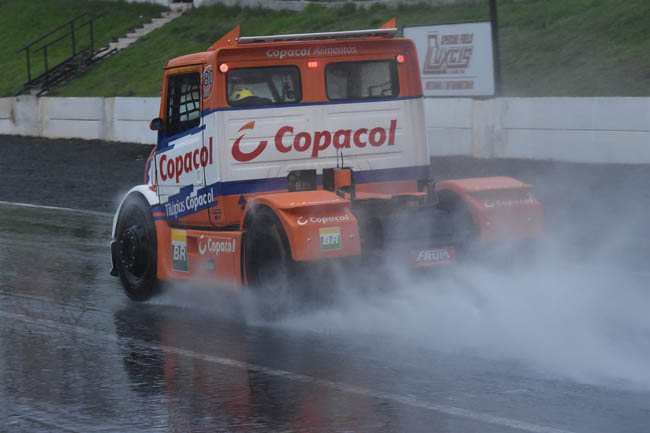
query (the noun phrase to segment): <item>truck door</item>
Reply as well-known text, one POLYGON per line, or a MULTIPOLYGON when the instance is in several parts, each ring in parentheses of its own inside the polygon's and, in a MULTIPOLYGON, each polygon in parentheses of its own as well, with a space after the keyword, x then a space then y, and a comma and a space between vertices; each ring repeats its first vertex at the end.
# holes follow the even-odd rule
POLYGON ((165 129, 159 141, 157 151, 155 155, 159 198, 169 221, 189 225, 209 225, 209 218, 207 209, 212 198, 206 193, 204 168, 213 157, 204 146, 204 128, 201 112, 202 108, 201 86, 202 66, 195 66, 176 68, 166 71, 165 87, 163 93, 164 115, 165 129))
MULTIPOLYGON (((220 152, 217 143, 217 138, 220 134, 220 128, 218 123, 216 114, 213 112, 202 117, 203 127, 203 146, 202 155, 208 156, 208 164, 204 166, 205 190, 206 196, 211 198, 207 207, 210 221, 213 226, 223 226, 222 201, 219 194, 220 168, 219 158, 220 152)), ((210 101, 214 99, 217 91, 216 79, 213 66, 210 64, 204 64, 202 74, 202 108, 203 112, 210 112, 210 101)))

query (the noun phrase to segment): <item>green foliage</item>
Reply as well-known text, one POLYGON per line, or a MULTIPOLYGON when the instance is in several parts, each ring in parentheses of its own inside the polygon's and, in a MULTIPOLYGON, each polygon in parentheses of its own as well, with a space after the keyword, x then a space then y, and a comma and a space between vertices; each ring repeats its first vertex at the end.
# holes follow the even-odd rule
POLYGON ((500 32, 504 94, 515 96, 646 96, 650 95, 650 15, 650 3, 646 0, 573 0, 569 1, 549 0, 540 0, 524 3, 509 3, 500 8, 500 32))
MULTIPOLYGON (((121 36, 149 21, 163 12, 165 8, 151 4, 133 4, 122 1, 72 0, 5 0, 0 2, 0 39, 2 43, 0 50, 0 63, 3 78, 0 82, 0 96, 10 96, 19 92, 27 79, 26 60, 26 52, 16 53, 22 47, 84 12, 89 14, 79 19, 78 25, 105 10, 109 13, 94 23, 95 49, 106 46, 108 42, 121 36)), ((67 58, 72 54, 71 39, 68 38, 48 48, 48 63, 50 67, 67 58)), ((89 48, 89 26, 84 26, 76 35, 76 49, 89 48)), ((31 55, 33 77, 44 71, 43 51, 31 55)), ((33 48, 38 48, 47 42, 55 39, 69 30, 69 26, 33 48)))

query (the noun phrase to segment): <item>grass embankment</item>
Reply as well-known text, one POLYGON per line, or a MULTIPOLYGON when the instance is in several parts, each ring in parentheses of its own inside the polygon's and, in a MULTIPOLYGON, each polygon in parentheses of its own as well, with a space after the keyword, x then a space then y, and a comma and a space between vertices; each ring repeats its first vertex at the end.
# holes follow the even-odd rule
POLYGON ((505 94, 516 96, 650 96, 650 0, 538 0, 505 4, 500 9, 500 37, 502 48, 502 69, 505 94))
MULTIPOLYGON (((650 2, 645 0, 545 0, 512 1, 500 0, 499 7, 503 94, 517 96, 608 96, 650 96, 650 2)), ((182 17, 143 38, 124 51, 93 68, 87 75, 62 87, 58 93, 67 96, 90 95, 106 96, 121 95, 159 95, 161 88, 162 67, 168 59, 181 55, 204 50, 236 24, 242 24, 242 35, 257 35, 375 28, 396 15, 399 27, 490 19, 487 0, 482 4, 436 7, 423 5, 401 6, 390 8, 375 5, 368 10, 356 9, 351 4, 337 9, 313 4, 301 12, 246 9, 216 5, 192 10, 182 17)))
POLYGON ((237 24, 242 25, 242 35, 259 35, 331 31, 353 29, 376 28, 397 14, 399 24, 425 24, 431 21, 436 14, 441 21, 475 20, 484 17, 485 7, 439 8, 423 7, 400 7, 396 10, 383 7, 374 7, 369 10, 357 10, 352 4, 336 9, 312 4, 301 12, 263 10, 215 5, 194 9, 162 28, 140 39, 132 46, 100 65, 85 76, 66 85, 59 93, 66 96, 89 94, 101 96, 118 95, 158 95, 161 90, 162 68, 168 59, 190 53, 204 51, 214 42, 237 24))
MULTIPOLYGON (((109 12, 94 23, 95 49, 104 47, 112 40, 120 37, 158 16, 166 9, 152 4, 133 4, 124 2, 87 0, 0 0, 0 39, 2 43, 0 50, 0 68, 2 75, 0 82, 0 96, 12 96, 21 90, 27 80, 26 53, 15 54, 22 47, 84 12, 89 13, 77 21, 77 25, 81 24, 104 10, 109 12)), ((72 52, 70 36, 68 38, 48 48, 48 64, 50 68, 70 56, 72 52)), ((44 71, 43 51, 31 54, 31 73, 33 78, 44 71)), ((85 26, 75 34, 77 50, 90 46, 89 26, 85 26)), ((68 26, 32 48, 35 49, 67 32, 68 26)))

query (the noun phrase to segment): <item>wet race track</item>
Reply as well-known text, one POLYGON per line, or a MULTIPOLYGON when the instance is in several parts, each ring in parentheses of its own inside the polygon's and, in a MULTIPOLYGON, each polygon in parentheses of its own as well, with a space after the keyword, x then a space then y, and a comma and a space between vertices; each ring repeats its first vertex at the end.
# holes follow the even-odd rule
POLYGON ((302 432, 649 432, 650 424, 650 274, 639 260, 620 260, 629 249, 607 239, 605 248, 592 247, 587 255, 566 246, 566 233, 549 237, 536 260, 525 267, 496 268, 464 264, 455 272, 427 280, 400 279, 393 290, 370 292, 339 284, 329 288, 338 294, 325 305, 272 324, 256 318, 248 296, 213 287, 184 286, 168 287, 147 303, 133 303, 122 293, 118 279, 109 276, 110 260, 108 245, 112 216, 107 212, 25 206, 2 202, 0 212, 0 431, 17 432, 215 431, 302 432))
MULTIPOLYGON (((462 284, 456 278, 438 282, 442 287, 397 288, 394 293, 365 294, 366 304, 352 294, 340 303, 271 325, 247 316, 245 300, 235 303, 231 297, 200 287, 171 287, 147 304, 132 303, 122 293, 117 279, 110 277, 106 240, 110 229, 110 215, 2 205, 0 223, 2 229, 0 335, 2 358, 1 416, 8 431, 234 431, 557 432, 645 432, 650 424, 650 387, 647 307, 650 276, 638 272, 613 305, 597 304, 604 288, 592 286, 597 279, 570 274, 566 287, 551 288, 551 297, 570 294, 571 302, 590 302, 589 307, 549 307, 562 299, 545 299, 536 287, 506 303, 499 297, 483 299, 501 277, 489 272, 481 278, 490 287, 466 289, 478 281, 462 284), (643 324, 646 329, 623 329, 643 324), (514 314, 509 308, 528 309, 514 314), (620 304, 629 311, 620 315, 620 304)), ((510 293, 517 285, 500 287, 510 293)), ((521 275, 510 276, 522 282, 521 275)))

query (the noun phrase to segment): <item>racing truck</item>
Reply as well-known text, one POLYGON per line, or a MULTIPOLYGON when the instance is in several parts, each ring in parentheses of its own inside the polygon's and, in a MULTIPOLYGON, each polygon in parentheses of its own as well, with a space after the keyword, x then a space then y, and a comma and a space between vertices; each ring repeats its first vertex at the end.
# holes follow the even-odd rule
MULTIPOLYGON (((228 287, 249 287, 274 305, 297 272, 342 262, 377 269, 387 264, 405 266, 409 269, 444 267, 464 258, 476 246, 538 238, 543 229, 542 207, 532 194, 532 186, 508 177, 470 178, 433 182, 426 138, 423 95, 418 58, 413 40, 398 37, 395 18, 377 29, 268 36, 241 36, 238 25, 205 51, 169 60, 165 66, 159 116, 149 124, 157 134, 157 143, 146 163, 144 184, 132 188, 122 200, 113 220, 111 250, 114 277, 118 275, 127 295, 134 300, 148 300, 162 281, 197 279, 228 287)), ((303 290, 299 284, 289 290, 303 290)))

